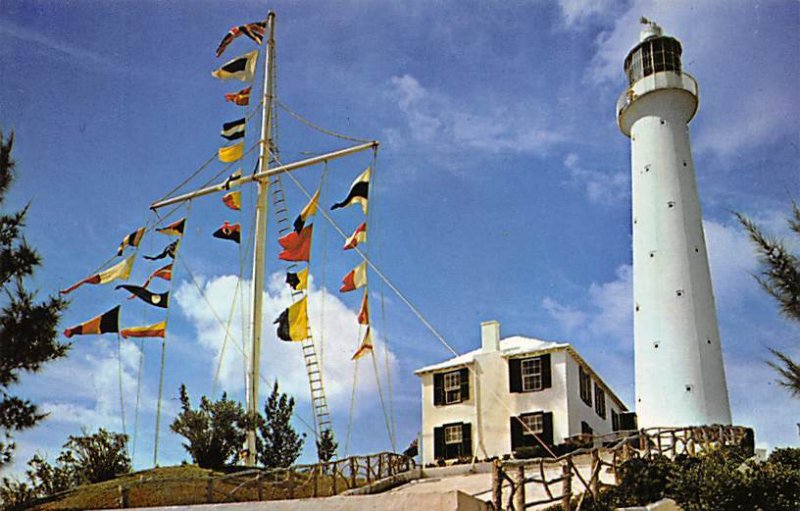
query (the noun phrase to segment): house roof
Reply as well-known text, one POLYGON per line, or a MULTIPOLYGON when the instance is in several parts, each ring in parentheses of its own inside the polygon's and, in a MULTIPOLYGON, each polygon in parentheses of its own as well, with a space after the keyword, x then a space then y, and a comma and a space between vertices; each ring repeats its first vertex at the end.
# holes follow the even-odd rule
MULTIPOLYGON (((519 336, 513 336, 501 340, 499 352, 503 357, 512 357, 520 355, 532 354, 557 348, 568 348, 570 345, 566 343, 560 343, 519 336)), ((420 375, 424 373, 469 364, 473 362, 476 355, 484 353, 481 347, 477 349, 436 364, 430 365, 416 370, 415 374, 420 375)))

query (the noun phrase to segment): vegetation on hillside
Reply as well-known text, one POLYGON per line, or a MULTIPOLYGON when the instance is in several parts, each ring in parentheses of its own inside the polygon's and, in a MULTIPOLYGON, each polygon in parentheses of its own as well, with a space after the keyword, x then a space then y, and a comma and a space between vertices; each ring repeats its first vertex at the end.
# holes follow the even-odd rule
POLYGON ((800 449, 776 449, 766 462, 761 463, 749 458, 744 448, 724 448, 704 455, 696 456, 679 456, 674 461, 662 456, 649 460, 635 458, 624 463, 621 468, 621 483, 604 491, 596 502, 585 502, 582 508, 591 511, 611 511, 620 507, 641 506, 666 498, 674 499, 684 511, 741 511, 748 510, 795 511, 800 508, 800 449))

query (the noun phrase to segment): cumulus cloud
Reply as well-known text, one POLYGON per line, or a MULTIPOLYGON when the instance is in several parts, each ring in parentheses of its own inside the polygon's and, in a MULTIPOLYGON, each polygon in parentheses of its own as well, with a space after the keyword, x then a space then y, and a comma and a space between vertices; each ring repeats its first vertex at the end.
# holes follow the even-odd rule
POLYGON ((588 290, 586 300, 581 301, 587 305, 582 308, 565 305, 550 297, 545 297, 542 303, 543 308, 568 334, 580 329, 594 339, 611 339, 616 340, 619 346, 629 346, 633 331, 632 302, 632 265, 621 265, 616 270, 616 279, 602 283, 592 283, 588 290))
POLYGON ((472 100, 452 98, 444 94, 426 89, 415 77, 407 74, 390 78, 390 94, 406 121, 406 129, 402 132, 395 130, 389 133, 390 139, 397 140, 407 137, 416 143, 435 146, 441 151, 450 151, 456 149, 473 149, 490 153, 509 152, 543 154, 554 145, 566 140, 566 136, 553 125, 549 125, 539 112, 527 111, 523 108, 511 110, 507 107, 487 104, 485 100, 472 100))
MULTIPOLYGON (((175 293, 176 303, 194 327, 200 347, 213 358, 208 377, 212 378, 219 364, 219 387, 232 392, 244 389, 245 354, 249 354, 249 346, 242 346, 241 319, 249 317, 249 294, 237 288, 237 276, 225 275, 212 278, 201 283, 202 296, 195 287, 184 283, 175 293), (226 342, 225 325, 230 317, 231 335, 226 342)), ((357 322, 357 312, 350 309, 337 296, 315 286, 312 278, 309 284, 309 319, 318 354, 321 358, 327 400, 332 409, 344 410, 350 406, 350 397, 355 369, 359 367, 358 390, 359 402, 363 406, 374 406, 377 387, 372 366, 362 361, 359 365, 350 360, 363 335, 357 322)), ((300 343, 289 343, 278 339, 273 321, 292 301, 282 274, 272 274, 264 291, 261 371, 264 378, 261 383, 260 394, 269 394, 268 383, 277 378, 283 391, 294 396, 297 401, 303 403, 310 401, 307 372, 304 366, 300 343)), ((383 356, 382 338, 373 328, 372 335, 376 350, 383 356)), ((397 362, 393 353, 389 353, 390 368, 394 368, 397 362)), ((250 288, 245 281, 245 290, 250 288)))
MULTIPOLYGON (((795 51, 795 42, 773 27, 785 22, 783 10, 765 8, 757 2, 739 4, 732 10, 729 2, 718 0, 702 2, 683 0, 668 2, 653 0, 634 0, 626 11, 618 16, 612 29, 599 35, 597 47, 587 79, 596 85, 622 84, 621 64, 625 55, 638 41, 639 17, 643 15, 659 23, 667 34, 676 36, 682 42, 684 70, 694 75, 700 83, 702 124, 697 121, 698 129, 694 147, 697 152, 707 151, 722 156, 731 156, 778 140, 787 134, 797 133, 796 119, 800 113, 800 104, 795 100, 795 85, 800 78, 797 66, 784 66, 781 55, 795 51)), ((788 8, 797 16, 797 5, 788 8)))
POLYGON ((610 172, 588 169, 581 163, 578 155, 574 153, 568 153, 564 160, 564 164, 569 174, 571 184, 583 188, 587 196, 591 202, 604 205, 621 204, 630 204, 630 184, 629 173, 625 171, 610 172))
POLYGON ((614 6, 613 0, 559 0, 558 3, 561 10, 565 25, 568 27, 573 27, 591 19, 597 17, 604 17, 609 16, 614 6))

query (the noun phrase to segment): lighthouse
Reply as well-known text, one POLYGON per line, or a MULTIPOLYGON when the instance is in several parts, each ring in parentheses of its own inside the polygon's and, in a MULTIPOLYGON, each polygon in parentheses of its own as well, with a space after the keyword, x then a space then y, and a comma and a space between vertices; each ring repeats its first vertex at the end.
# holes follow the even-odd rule
POLYGON ((640 427, 730 424, 731 418, 719 333, 691 149, 688 124, 697 112, 699 98, 698 85, 695 79, 681 70, 682 46, 677 39, 663 35, 660 26, 643 18, 644 27, 639 42, 628 54, 624 62, 628 85, 615 106, 619 129, 631 139, 635 374, 636 410, 640 427))

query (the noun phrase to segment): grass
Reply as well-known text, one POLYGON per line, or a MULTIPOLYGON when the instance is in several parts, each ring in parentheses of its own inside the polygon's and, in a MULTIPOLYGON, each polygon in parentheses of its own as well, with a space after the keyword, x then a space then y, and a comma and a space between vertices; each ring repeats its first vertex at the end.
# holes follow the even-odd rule
MULTIPOLYGON (((278 478, 262 477, 260 496, 256 475, 251 473, 229 473, 217 472, 192 465, 170 466, 128 474, 105 482, 80 486, 32 508, 40 511, 55 510, 120 509, 122 489, 127 492, 127 507, 175 506, 196 504, 301 498, 333 495, 333 479, 331 475, 318 476, 315 492, 313 477, 308 473, 296 473, 291 481, 283 474, 278 478), (211 481, 211 498, 209 501, 209 481, 211 481)), ((337 494, 348 488, 348 483, 340 476, 336 478, 337 494)), ((355 486, 363 486, 367 482, 362 478, 358 478, 355 486)))

